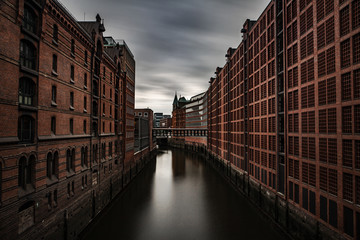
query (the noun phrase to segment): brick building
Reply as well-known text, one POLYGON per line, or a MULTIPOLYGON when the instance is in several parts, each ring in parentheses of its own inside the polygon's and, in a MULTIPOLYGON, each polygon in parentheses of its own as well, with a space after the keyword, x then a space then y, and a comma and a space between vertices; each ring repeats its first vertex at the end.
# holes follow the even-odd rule
POLYGON ((208 102, 209 131, 208 148, 213 155, 230 162, 242 173, 249 174, 251 179, 293 206, 296 211, 311 217, 327 228, 348 238, 360 238, 360 177, 359 173, 360 161, 360 0, 341 0, 337 1, 319 0, 272 0, 256 21, 247 20, 242 28, 243 39, 237 48, 230 48, 226 55, 227 60, 225 66, 216 69, 216 76, 210 79, 208 102))
POLYGON ((160 128, 170 128, 172 124, 172 119, 171 117, 169 118, 164 118, 160 120, 160 128))
POLYGON ((128 181, 128 171, 134 164, 134 106, 135 64, 134 57, 125 42, 116 43, 112 38, 104 36, 105 28, 98 14, 95 21, 78 22, 58 0, 31 0, 27 1, 7 0, 0 5, 1 36, 0 45, 1 82, 0 119, 2 126, 0 130, 0 239, 7 239, 56 239, 74 239, 77 235, 121 189, 128 181))
POLYGON ((186 107, 185 106, 188 102, 185 97, 180 97, 179 100, 176 93, 173 102, 172 121, 172 128, 185 128, 186 124, 185 125, 185 120, 186 116, 185 115, 186 111, 186 107))

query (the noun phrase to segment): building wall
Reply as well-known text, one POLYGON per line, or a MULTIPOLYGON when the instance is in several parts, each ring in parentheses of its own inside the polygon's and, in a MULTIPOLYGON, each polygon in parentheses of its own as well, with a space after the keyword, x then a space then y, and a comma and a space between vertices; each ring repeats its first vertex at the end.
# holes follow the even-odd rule
POLYGON ((210 80, 209 92, 209 136, 208 149, 215 155, 230 162, 242 172, 249 174, 253 180, 273 192, 299 210, 311 216, 325 226, 350 238, 359 238, 360 212, 358 206, 360 192, 358 187, 360 178, 358 175, 360 110, 358 48, 360 36, 360 1, 307 1, 303 0, 281 1, 276 0, 271 2, 256 21, 246 20, 243 29, 243 40, 236 49, 228 49, 226 66, 217 69, 216 77, 210 80))
MULTIPOLYGON (((2 123, 0 131, 0 239, 38 239, 40 235, 48 239, 61 237, 64 233, 64 219, 69 220, 67 228, 68 239, 74 238, 120 189, 123 183, 122 176, 128 174, 124 169, 124 146, 129 145, 133 150, 133 141, 132 137, 123 138, 125 119, 133 119, 133 113, 125 118, 124 106, 119 105, 124 99, 122 86, 126 86, 123 74, 125 70, 120 50, 114 49, 112 57, 103 45, 103 30, 100 16, 93 22, 77 22, 60 3, 54 0, 42 1, 20 1, 10 0, 3 3, 0 7, 2 13, 0 17, 2 38, 0 42, 1 84, 0 116, 2 123), (34 50, 34 59, 22 60, 20 45, 22 41, 30 44, 34 50), (26 23, 26 16, 35 15, 36 23, 34 32, 26 23), (31 118, 31 131, 26 131, 29 122, 31 118), (31 139, 21 133, 31 132, 31 139), (57 26, 58 38, 53 34, 57 26), (52 92, 56 87, 56 98, 52 92), (25 78, 27 84, 22 85, 25 78), (34 60, 34 65, 29 64, 34 60), (19 126, 23 126, 23 132, 19 126)), ((126 109, 130 112, 134 109, 133 101, 129 98, 126 109)), ((127 162, 130 166, 134 158, 133 153, 127 155, 127 162)), ((127 94, 134 96, 133 88, 128 87, 127 94)), ((134 87, 135 82, 134 75, 130 75, 134 78, 129 80, 134 87)), ((133 61, 129 67, 135 71, 133 61)), ((133 130, 133 126, 129 126, 128 130, 133 130)))
MULTIPOLYGON (((186 107, 185 112, 185 128, 207 129, 208 121, 208 110, 207 103, 208 105, 207 93, 203 93, 203 95, 199 96, 195 96, 191 98, 189 102, 184 106, 186 107)), ((202 144, 207 145, 207 137, 198 137, 192 136, 194 137, 185 137, 185 142, 201 143, 202 144)))

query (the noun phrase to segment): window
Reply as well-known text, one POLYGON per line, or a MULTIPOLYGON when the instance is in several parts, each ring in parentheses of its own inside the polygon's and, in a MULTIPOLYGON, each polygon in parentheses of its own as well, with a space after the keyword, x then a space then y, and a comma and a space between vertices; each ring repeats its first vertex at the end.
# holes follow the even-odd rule
POLYGON ((52 86, 52 104, 56 104, 57 93, 57 89, 56 86, 52 86))
POLYGON ((58 158, 59 160, 58 152, 55 152, 53 155, 50 151, 47 156, 47 176, 49 179, 56 178, 58 173, 58 158))
POLYGON ((105 133, 105 122, 103 122, 103 133, 105 133))
POLYGON ((33 188, 34 188, 35 178, 35 158, 33 155, 28 159, 25 157, 20 158, 19 162, 18 173, 18 186, 24 190, 29 190, 33 188))
POLYGON ((87 73, 84 73, 84 88, 87 89, 87 73))
POLYGON ((20 49, 20 60, 21 66, 31 69, 35 70, 36 66, 36 53, 35 48, 31 42, 25 40, 21 40, 20 49))
POLYGON ((71 40, 71 54, 74 58, 75 56, 75 41, 73 40, 71 40))
POLYGON ((81 166, 84 167, 85 165, 85 149, 83 146, 81 149, 81 166))
POLYGON ((71 149, 73 150, 69 149, 67 150, 66 159, 66 169, 68 172, 75 171, 75 148, 71 149))
POLYGON ((57 25, 53 25, 53 41, 57 46, 58 40, 58 26, 57 25))
POLYGON ((56 133, 56 118, 55 117, 51 117, 51 133, 55 135, 56 133))
POLYGON ((87 98, 88 97, 84 96, 84 112, 88 111, 87 110, 87 98))
POLYGON ((71 83, 74 83, 74 76, 75 72, 74 74, 75 69, 74 71, 74 67, 75 66, 71 65, 70 80, 71 83))
POLYGON ((19 104, 27 105, 29 106, 33 106, 34 102, 35 85, 33 81, 31 79, 27 78, 21 78, 19 82, 19 104))
POLYGON ((113 144, 111 141, 109 144, 109 156, 112 157, 112 148, 113 144))
POLYGON ((73 111, 74 107, 74 93, 72 92, 70 92, 70 107, 73 111))
POLYGON ((105 97, 105 90, 106 92, 105 84, 103 84, 103 97, 105 97))
POLYGON ((112 100, 112 89, 110 89, 110 100, 112 100))
POLYGON ((53 57, 52 62, 53 60, 52 65, 52 73, 56 75, 57 73, 57 55, 54 54, 53 57))
POLYGON ((33 10, 26 6, 25 5, 24 12, 23 25, 24 29, 25 29, 31 32, 36 34, 37 28, 37 17, 33 10))
POLYGON ((70 119, 69 126, 70 124, 70 134, 73 134, 73 119, 70 119))
POLYGON ((112 107, 111 106, 109 107, 110 111, 110 117, 112 117, 112 107))
POLYGON ((85 119, 83 122, 83 132, 86 134, 87 127, 87 123, 85 119))
POLYGON ((103 116, 105 116, 105 103, 103 103, 103 116))
POLYGON ((88 63, 88 53, 85 49, 85 54, 84 58, 85 64, 86 66, 88 63))
POLYGON ((18 125, 18 136, 20 141, 23 142, 32 142, 34 138, 34 127, 35 127, 33 118, 29 116, 22 116, 19 118, 18 125))
POLYGON ((352 28, 355 29, 359 27, 360 25, 360 1, 358 0, 353 0, 351 4, 352 12, 352 28))

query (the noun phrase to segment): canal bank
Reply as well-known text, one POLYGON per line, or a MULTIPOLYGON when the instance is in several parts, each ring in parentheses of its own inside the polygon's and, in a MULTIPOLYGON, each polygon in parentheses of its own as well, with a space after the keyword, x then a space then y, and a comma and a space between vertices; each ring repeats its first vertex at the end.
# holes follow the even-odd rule
POLYGON ((269 190, 251 178, 247 173, 242 171, 229 162, 218 157, 209 152, 204 145, 196 143, 187 143, 170 139, 163 143, 167 146, 180 149, 198 154, 218 172, 230 185, 244 196, 267 218, 279 229, 291 238, 296 239, 316 240, 323 239, 345 240, 346 238, 318 221, 310 215, 286 201, 286 198, 282 195, 280 196, 274 192, 269 190))

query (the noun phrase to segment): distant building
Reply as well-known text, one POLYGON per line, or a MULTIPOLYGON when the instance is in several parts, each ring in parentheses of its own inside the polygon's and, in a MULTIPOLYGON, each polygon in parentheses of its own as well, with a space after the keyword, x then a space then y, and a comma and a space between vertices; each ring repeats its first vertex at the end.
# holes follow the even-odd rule
POLYGON ((185 128, 186 124, 185 123, 185 106, 188 102, 185 97, 180 97, 179 100, 176 93, 173 101, 172 122, 172 128, 185 128))
POLYGON ((135 120, 135 133, 134 135, 135 141, 134 145, 135 153, 148 147, 149 147, 150 151, 153 149, 156 143, 152 140, 156 140, 152 138, 153 120, 153 112, 151 109, 147 108, 145 109, 136 109, 134 110, 135 120))
POLYGON ((154 127, 157 128, 161 127, 160 122, 163 119, 171 118, 171 115, 165 115, 162 113, 158 112, 154 114, 154 127))
POLYGON ((170 128, 172 125, 172 118, 170 117, 168 118, 164 118, 160 120, 160 128, 170 128))

